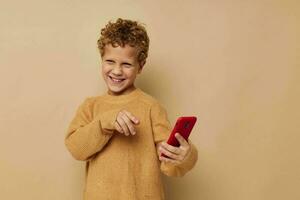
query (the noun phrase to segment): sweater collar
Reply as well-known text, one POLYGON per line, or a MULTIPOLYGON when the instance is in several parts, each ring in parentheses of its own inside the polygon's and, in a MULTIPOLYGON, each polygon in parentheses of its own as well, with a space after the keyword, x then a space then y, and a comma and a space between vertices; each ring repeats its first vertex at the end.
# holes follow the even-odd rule
POLYGON ((117 95, 112 95, 108 93, 108 90, 106 93, 103 97, 105 101, 114 102, 126 102, 130 101, 136 97, 141 93, 141 89, 137 88, 134 89, 134 90, 127 94, 117 95))

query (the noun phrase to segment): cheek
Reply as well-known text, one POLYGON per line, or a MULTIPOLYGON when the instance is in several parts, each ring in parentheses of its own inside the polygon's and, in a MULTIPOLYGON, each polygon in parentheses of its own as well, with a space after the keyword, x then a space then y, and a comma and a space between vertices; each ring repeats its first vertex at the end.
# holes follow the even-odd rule
POLYGON ((126 71, 126 76, 129 78, 134 79, 135 78, 137 73, 136 70, 130 70, 126 71))
POLYGON ((110 71, 109 67, 108 67, 104 65, 103 64, 101 71, 102 69, 102 74, 104 75, 108 73, 110 71))
POLYGON ((103 80, 107 81, 108 77, 107 79, 108 70, 107 69, 102 67, 101 72, 101 73, 103 80))

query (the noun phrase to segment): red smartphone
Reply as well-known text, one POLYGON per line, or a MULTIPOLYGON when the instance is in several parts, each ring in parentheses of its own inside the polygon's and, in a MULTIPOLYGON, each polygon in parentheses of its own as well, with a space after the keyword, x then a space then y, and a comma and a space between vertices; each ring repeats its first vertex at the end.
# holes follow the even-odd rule
MULTIPOLYGON (((180 146, 180 144, 176 138, 174 133, 178 133, 186 139, 184 140, 188 140, 188 138, 197 120, 197 117, 193 116, 187 116, 185 117, 179 117, 171 133, 167 142, 169 144, 173 146, 178 147, 180 146)), ((166 155, 162 154, 162 156, 168 157, 166 155)))

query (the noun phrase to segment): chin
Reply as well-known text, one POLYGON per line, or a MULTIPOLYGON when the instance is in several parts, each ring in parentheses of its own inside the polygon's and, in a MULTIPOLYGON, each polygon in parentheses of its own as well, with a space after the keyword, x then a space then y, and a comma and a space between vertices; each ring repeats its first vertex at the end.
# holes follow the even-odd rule
POLYGON ((116 89, 116 88, 109 87, 110 92, 114 93, 119 94, 123 93, 125 90, 124 88, 120 88, 116 89))

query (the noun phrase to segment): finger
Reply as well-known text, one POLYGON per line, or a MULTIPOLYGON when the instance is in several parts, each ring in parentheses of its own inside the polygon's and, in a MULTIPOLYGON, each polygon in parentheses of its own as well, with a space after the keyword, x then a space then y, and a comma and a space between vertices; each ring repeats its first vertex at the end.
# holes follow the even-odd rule
POLYGON ((162 142, 160 142, 156 144, 156 149, 159 156, 160 154, 160 150, 159 149, 162 144, 162 142))
POLYGON ((163 142, 158 142, 156 145, 156 147, 160 147, 161 146, 163 142))
POLYGON ((116 129, 119 133, 124 133, 121 127, 117 121, 116 121, 114 125, 116 129))
POLYGON ((165 142, 164 141, 161 145, 169 151, 173 153, 178 155, 179 154, 180 154, 182 150, 180 148, 176 147, 173 146, 168 144, 165 142))
POLYGON ((124 112, 129 118, 133 123, 138 124, 139 122, 139 120, 131 113, 127 111, 124 111, 124 112))
POLYGON ((125 114, 121 116, 129 130, 129 133, 133 135, 137 134, 136 133, 135 129, 131 121, 126 114, 125 114))
POLYGON ((121 127, 123 131, 123 132, 127 137, 130 133, 129 132, 129 130, 127 126, 122 117, 118 117, 117 120, 117 124, 118 122, 121 127))
POLYGON ((188 142, 178 133, 176 133, 175 136, 178 141, 180 144, 180 146, 186 147, 189 146, 188 142))
POLYGON ((172 159, 175 160, 181 160, 182 159, 181 156, 178 155, 173 153, 173 152, 168 151, 165 147, 164 149, 164 146, 160 146, 159 148, 160 152, 172 159))
POLYGON ((180 162, 179 161, 164 157, 165 156, 159 156, 159 160, 163 162, 175 164, 180 164, 180 162))

